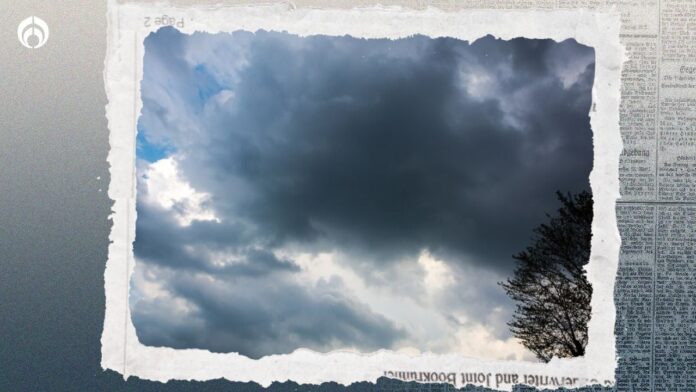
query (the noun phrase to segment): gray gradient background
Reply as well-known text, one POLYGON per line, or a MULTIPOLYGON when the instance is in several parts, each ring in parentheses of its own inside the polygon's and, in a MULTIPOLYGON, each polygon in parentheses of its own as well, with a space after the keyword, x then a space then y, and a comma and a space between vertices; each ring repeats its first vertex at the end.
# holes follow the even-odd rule
MULTIPOLYGON (((103 273, 107 255, 110 202, 106 194, 108 183, 107 151, 109 147, 104 108, 106 101, 102 77, 106 40, 106 1, 2 1, 0 7, 0 85, 2 97, 0 108, 0 391, 101 391, 263 390, 256 385, 217 381, 202 383, 174 382, 163 384, 131 379, 125 382, 120 375, 100 368, 100 340, 104 311, 103 273), (42 17, 50 27, 50 40, 40 50, 29 50, 21 46, 16 37, 17 23, 31 15, 42 17)), ((299 387, 294 383, 275 384, 269 389, 276 391, 297 390, 447 390, 446 386, 418 385, 380 379, 377 384, 363 383, 346 388, 333 384, 299 387)), ((620 386, 633 376, 622 371, 622 365, 616 375, 620 386)), ((351 5, 347 2, 315 2, 308 5, 351 5)), ((421 7, 427 2, 415 1, 401 3, 421 7)), ((441 4, 446 9, 454 3, 448 1, 441 4)), ((308 2, 295 2, 299 7, 308 2)))

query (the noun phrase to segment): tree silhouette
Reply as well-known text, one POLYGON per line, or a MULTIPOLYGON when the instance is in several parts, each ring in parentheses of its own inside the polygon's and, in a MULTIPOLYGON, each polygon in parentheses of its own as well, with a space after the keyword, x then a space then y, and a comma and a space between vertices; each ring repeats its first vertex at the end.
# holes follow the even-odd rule
POLYGON ((584 355, 586 345, 588 340, 587 327, 591 311, 590 303, 592 288, 585 275, 583 267, 590 258, 591 226, 593 215, 591 193, 584 191, 576 195, 556 193, 562 205, 556 216, 547 215, 549 222, 534 229, 533 244, 515 256, 517 266, 513 276, 500 284, 517 304, 512 320, 508 324, 512 333, 542 361, 547 362, 554 357, 572 357, 584 355))

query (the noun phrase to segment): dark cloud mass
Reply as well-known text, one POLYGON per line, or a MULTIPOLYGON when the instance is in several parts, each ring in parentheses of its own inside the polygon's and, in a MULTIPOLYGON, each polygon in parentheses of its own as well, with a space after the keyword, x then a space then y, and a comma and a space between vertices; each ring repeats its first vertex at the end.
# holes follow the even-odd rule
POLYGON ((151 344, 238 352, 253 356, 290 351, 298 347, 392 347, 406 332, 364 306, 341 297, 339 289, 306 289, 292 279, 299 266, 273 252, 289 245, 312 252, 338 250, 352 257, 353 262, 375 270, 426 249, 456 264, 466 263, 497 271, 509 271, 514 264, 511 255, 524 248, 534 227, 557 208, 555 190, 576 192, 589 188, 588 177, 592 167, 592 136, 588 117, 594 71, 593 50, 571 41, 515 39, 507 42, 488 36, 471 44, 455 39, 417 36, 393 41, 317 36, 303 38, 283 33, 266 32, 187 36, 165 28, 147 38, 142 89, 144 105, 139 127, 149 148, 174 151, 183 177, 196 190, 210 195, 209 204, 221 221, 194 221, 189 227, 178 226, 168 212, 139 201, 135 255, 146 264, 191 273, 168 280, 171 291, 195 304, 196 323, 169 322, 152 300, 133 311, 140 338, 151 344), (218 266, 204 255, 215 250, 236 253, 241 261, 218 266), (197 274, 214 275, 228 284, 201 285, 197 274))
POLYGON ((347 300, 339 290, 340 286, 327 283, 309 290, 281 279, 261 281, 242 277, 222 283, 212 283, 201 277, 181 275, 171 280, 169 284, 173 293, 194 305, 196 310, 183 317, 172 313, 168 302, 155 299, 135 308, 133 319, 137 321, 139 337, 150 345, 178 348, 201 348, 216 352, 238 352, 255 359, 270 354, 289 353, 301 347, 322 351, 356 346, 368 352, 393 345, 404 333, 382 317, 373 313, 364 306, 347 300))
POLYGON ((367 41, 348 38, 312 37, 294 45, 301 38, 273 33, 258 33, 248 55, 249 66, 243 71, 235 91, 234 109, 220 112, 207 142, 190 158, 189 178, 202 170, 198 155, 207 154, 206 167, 222 180, 199 187, 227 197, 218 203, 232 214, 254 223, 264 235, 275 241, 308 241, 321 238, 362 248, 406 252, 423 247, 466 253, 489 265, 510 265, 510 256, 526 243, 530 230, 555 208, 555 190, 576 191, 586 188, 593 159, 588 113, 593 72, 591 67, 569 91, 548 69, 544 56, 555 44, 551 41, 518 40, 507 42, 486 38, 468 47, 458 40, 418 37, 401 41, 367 41), (461 60, 471 56, 486 59, 482 65, 490 68, 510 57, 511 76, 502 80, 501 94, 513 94, 525 88, 530 111, 523 113, 518 127, 506 123, 499 103, 494 99, 475 100, 463 90, 460 72, 468 71, 461 60), (243 185, 244 194, 236 193, 230 183, 243 185), (398 47, 400 55, 389 56, 391 46, 398 47))

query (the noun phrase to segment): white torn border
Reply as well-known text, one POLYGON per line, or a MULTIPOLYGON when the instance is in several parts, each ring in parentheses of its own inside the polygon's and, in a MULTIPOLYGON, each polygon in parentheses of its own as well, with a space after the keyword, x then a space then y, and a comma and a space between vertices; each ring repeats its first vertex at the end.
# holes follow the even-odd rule
POLYGON ((510 381, 497 383, 503 374, 516 374, 518 383, 555 388, 554 380, 567 388, 591 384, 613 385, 616 362, 614 329, 615 311, 613 295, 620 243, 614 204, 619 195, 618 167, 622 144, 619 127, 620 78, 624 52, 619 40, 620 17, 618 13, 583 10, 567 11, 512 11, 474 10, 446 12, 431 8, 421 11, 390 7, 378 7, 343 10, 297 9, 292 5, 177 7, 164 3, 151 4, 121 3, 111 0, 108 4, 108 43, 104 75, 108 103, 106 107, 110 146, 108 158, 111 177, 109 196, 114 201, 108 258, 105 273, 106 310, 102 339, 102 367, 122 373, 125 378, 133 376, 156 381, 226 379, 245 382, 252 381, 267 386, 276 381, 318 384, 329 381, 345 384, 361 381, 373 381, 382 376, 422 381, 449 382, 459 387, 467 384, 465 374, 477 374, 475 384, 508 391, 514 386, 510 381), (595 49, 596 60, 591 117, 594 146, 594 165, 590 178, 594 201, 592 252, 587 271, 593 290, 589 340, 584 358, 553 359, 550 363, 475 359, 455 354, 430 354, 412 355, 386 350, 366 354, 344 351, 321 353, 301 348, 290 354, 268 356, 255 360, 236 353, 222 354, 199 349, 177 349, 145 346, 139 342, 131 319, 129 303, 129 283, 134 264, 132 244, 135 236, 136 202, 135 152, 137 119, 141 109, 140 88, 145 36, 162 26, 152 23, 162 15, 184 23, 176 28, 185 33, 272 30, 301 35, 323 35, 394 39, 419 34, 435 37, 448 36, 471 42, 488 34, 507 40, 517 37, 563 40, 570 38, 595 49))

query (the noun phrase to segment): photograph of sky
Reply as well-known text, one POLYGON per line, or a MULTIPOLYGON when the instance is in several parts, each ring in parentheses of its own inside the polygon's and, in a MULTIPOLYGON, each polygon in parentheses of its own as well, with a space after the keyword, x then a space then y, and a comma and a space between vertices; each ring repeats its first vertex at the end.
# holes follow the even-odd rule
POLYGON ((515 255, 528 247, 534 229, 561 206, 555 191, 577 193, 590 190, 589 177, 594 157, 589 117, 594 73, 594 50, 571 39, 561 42, 520 38, 506 41, 487 36, 474 42, 416 36, 396 40, 319 36, 301 37, 287 33, 262 31, 188 35, 166 27, 146 37, 141 90, 143 104, 137 136, 137 215, 134 254, 136 262, 131 288, 132 318, 140 341, 145 345, 205 349, 215 352, 235 352, 254 358, 306 348, 322 352, 341 349, 369 352, 381 349, 460 354, 481 358, 535 360, 534 355, 512 335, 507 324, 516 307, 499 284, 515 271, 515 255))

